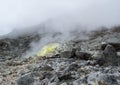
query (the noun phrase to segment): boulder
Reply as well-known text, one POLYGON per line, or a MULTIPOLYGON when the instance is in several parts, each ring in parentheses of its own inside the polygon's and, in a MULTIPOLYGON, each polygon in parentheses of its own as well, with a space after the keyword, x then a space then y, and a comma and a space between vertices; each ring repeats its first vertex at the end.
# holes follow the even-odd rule
POLYGON ((22 77, 17 80, 17 85, 33 85, 34 81, 35 81, 32 75, 31 74, 27 74, 29 75, 26 75, 22 77))
POLYGON ((86 52, 78 51, 75 52, 76 58, 84 59, 82 60, 87 60, 91 59, 91 54, 86 52))
POLYGON ((104 42, 103 41, 100 45, 100 50, 104 50, 108 43, 104 42))
POLYGON ((108 43, 114 47, 116 51, 120 51, 120 43, 119 42, 115 43, 110 42, 108 43))
POLYGON ((103 52, 104 56, 104 60, 108 63, 111 64, 115 63, 113 64, 118 63, 116 62, 118 58, 117 53, 115 49, 112 45, 107 45, 104 51, 103 52))
POLYGON ((99 47, 100 47, 101 50, 105 50, 105 49, 108 44, 113 46, 116 51, 120 51, 120 43, 118 42, 102 42, 99 47))
POLYGON ((106 35, 102 37, 102 41, 106 42, 106 47, 108 44, 113 46, 114 47, 116 51, 120 51, 120 33, 114 33, 110 34, 106 34, 106 35))
POLYGON ((104 58, 104 56, 103 51, 95 51, 92 57, 93 59, 98 60, 102 58, 104 58))
POLYGON ((95 64, 99 64, 100 66, 103 65, 104 65, 105 61, 105 57, 103 53, 103 51, 97 51, 93 54, 92 59, 94 59, 96 61, 95 64))
POLYGON ((71 51, 65 51, 60 53, 60 57, 65 58, 71 58, 73 56, 73 52, 71 51))
POLYGON ((103 53, 104 53, 105 57, 111 58, 115 58, 117 55, 115 48, 111 45, 107 45, 103 53))

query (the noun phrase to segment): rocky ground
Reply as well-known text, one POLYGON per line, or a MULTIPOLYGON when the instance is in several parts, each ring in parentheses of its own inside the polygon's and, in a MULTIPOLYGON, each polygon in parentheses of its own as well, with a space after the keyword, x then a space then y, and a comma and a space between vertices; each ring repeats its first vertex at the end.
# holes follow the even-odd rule
POLYGON ((38 41, 40 38, 40 36, 36 34, 34 35, 26 35, 12 39, 10 38, 4 38, 0 40, 0 85, 120 85, 120 35, 120 31, 118 30, 105 30, 103 31, 96 31, 92 34, 87 34, 91 37, 90 38, 85 40, 77 40, 67 41, 70 43, 72 42, 73 47, 69 50, 69 49, 51 57, 39 58, 35 59, 32 57, 27 58, 23 59, 20 58, 26 51, 30 49, 30 43, 34 41, 38 41))

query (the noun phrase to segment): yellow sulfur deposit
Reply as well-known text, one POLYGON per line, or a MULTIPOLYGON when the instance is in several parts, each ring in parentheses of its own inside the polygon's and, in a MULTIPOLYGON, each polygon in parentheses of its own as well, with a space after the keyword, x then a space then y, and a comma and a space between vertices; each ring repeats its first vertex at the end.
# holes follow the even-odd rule
POLYGON ((55 53, 55 49, 59 47, 61 45, 58 43, 53 43, 45 45, 38 53, 37 56, 49 56, 55 53))

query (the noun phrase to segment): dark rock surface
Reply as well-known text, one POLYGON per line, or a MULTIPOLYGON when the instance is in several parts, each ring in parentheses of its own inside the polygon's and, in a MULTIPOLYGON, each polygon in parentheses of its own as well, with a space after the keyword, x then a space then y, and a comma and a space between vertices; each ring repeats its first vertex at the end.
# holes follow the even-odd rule
POLYGON ((30 43, 34 41, 38 41, 40 38, 40 36, 36 34, 37 35, 28 35, 15 38, 11 39, 11 38, 0 39, 0 61, 8 60, 21 57, 26 51, 30 49, 30 43))
POLYGON ((86 52, 76 51, 75 55, 76 55, 77 58, 85 60, 90 60, 91 58, 91 54, 90 54, 86 52))
POLYGON ((75 54, 71 51, 65 51, 60 53, 60 57, 66 58, 64 57, 69 58, 70 58, 75 54))
POLYGON ((115 49, 112 45, 107 45, 103 53, 105 57, 106 62, 110 62, 111 63, 115 61, 113 60, 117 60, 117 53, 115 49))
POLYGON ((36 59, 33 57, 23 59, 19 59, 26 51, 30 49, 30 44, 32 41, 36 41, 40 39, 40 36, 36 35, 28 35, 20 37, 14 38, 16 39, 5 38, 0 40, 0 85, 120 85, 120 57, 119 53, 120 33, 118 32, 110 33, 105 32, 103 36, 97 36, 96 38, 87 40, 83 40, 76 41, 74 40, 69 42, 74 44, 74 47, 70 46, 69 45, 70 49, 71 50, 63 51, 59 54, 52 57, 47 58, 47 57, 34 60, 36 59))

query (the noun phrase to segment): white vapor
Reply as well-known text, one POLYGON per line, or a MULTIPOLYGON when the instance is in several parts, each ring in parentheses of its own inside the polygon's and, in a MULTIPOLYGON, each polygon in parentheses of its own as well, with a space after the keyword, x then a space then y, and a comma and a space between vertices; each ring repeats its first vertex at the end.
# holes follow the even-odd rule
POLYGON ((14 29, 19 29, 27 27, 26 29, 30 29, 28 28, 34 25, 37 25, 52 19, 51 25, 53 25, 52 28, 54 28, 56 30, 64 31, 68 31, 75 28, 73 27, 76 25, 78 25, 85 26, 93 28, 93 27, 104 26, 109 26, 120 25, 120 4, 119 6, 120 0, 0 0, 0 35, 6 34, 10 32, 14 29))

